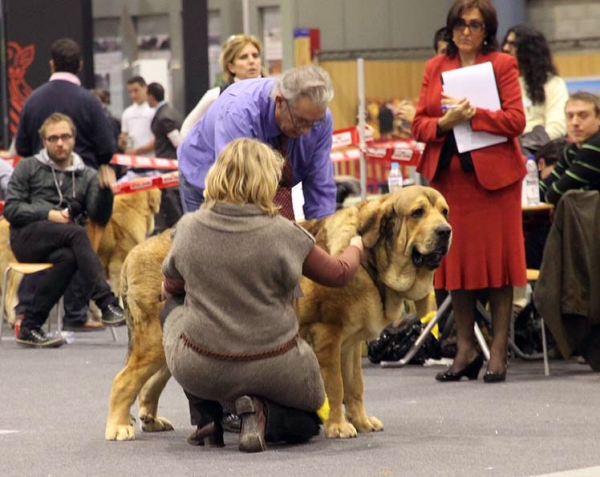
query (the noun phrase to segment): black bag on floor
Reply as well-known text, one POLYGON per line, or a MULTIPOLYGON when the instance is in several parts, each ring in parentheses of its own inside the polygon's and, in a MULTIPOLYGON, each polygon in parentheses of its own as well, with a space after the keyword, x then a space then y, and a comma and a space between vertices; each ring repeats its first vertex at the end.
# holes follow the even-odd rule
MULTIPOLYGON (((419 337, 425 327, 413 313, 406 316, 401 325, 396 328, 390 325, 383 330, 378 339, 368 343, 368 358, 373 363, 378 363, 382 361, 397 361, 403 358, 411 348, 419 337)), ((441 349, 438 340, 430 333, 429 333, 420 349, 411 360, 409 364, 424 364, 426 359, 441 359, 441 349)))

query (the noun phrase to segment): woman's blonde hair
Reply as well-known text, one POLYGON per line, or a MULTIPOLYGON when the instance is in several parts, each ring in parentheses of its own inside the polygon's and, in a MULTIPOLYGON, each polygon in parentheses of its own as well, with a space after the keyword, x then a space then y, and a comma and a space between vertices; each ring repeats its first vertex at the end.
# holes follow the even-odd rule
POLYGON ((232 140, 222 151, 206 175, 204 195, 205 201, 204 208, 212 208, 216 202, 224 202, 240 204, 254 204, 270 215, 276 215, 279 209, 274 200, 281 177, 284 160, 280 154, 267 145, 256 140, 247 138, 232 140))
POLYGON ((253 45, 258 51, 258 56, 261 57, 261 66, 260 68, 261 76, 267 76, 265 68, 262 65, 262 44, 259 39, 251 35, 231 35, 221 48, 221 55, 219 58, 219 63, 223 69, 223 80, 226 84, 233 83, 234 78, 229 69, 229 64, 234 62, 237 57, 248 44, 253 45))

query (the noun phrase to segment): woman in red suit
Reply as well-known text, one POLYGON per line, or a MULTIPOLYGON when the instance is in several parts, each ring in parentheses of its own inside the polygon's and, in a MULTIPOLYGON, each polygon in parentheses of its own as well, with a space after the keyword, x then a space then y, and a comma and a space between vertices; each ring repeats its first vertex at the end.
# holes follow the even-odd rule
POLYGON ((463 376, 476 380, 484 359, 476 351, 474 330, 475 308, 475 291, 488 288, 493 324, 493 337, 485 382, 503 382, 506 376, 508 331, 511 318, 513 286, 526 285, 526 274, 522 228, 521 185, 526 171, 517 140, 526 125, 516 60, 507 54, 497 52, 497 12, 489 0, 456 0, 447 15, 447 31, 450 36, 446 55, 436 56, 427 63, 418 106, 412 129, 415 139, 427 144, 417 170, 438 190, 445 196, 450 206, 450 220, 453 227, 453 241, 451 249, 435 276, 435 287, 450 290, 457 332, 457 354, 451 367, 435 377, 439 381, 459 381, 463 376), (486 62, 492 62, 502 109, 493 111, 475 107, 466 98, 452 98, 442 93, 441 72, 486 62), (458 154, 453 127, 469 120, 473 131, 483 131, 507 137, 507 142, 458 154))

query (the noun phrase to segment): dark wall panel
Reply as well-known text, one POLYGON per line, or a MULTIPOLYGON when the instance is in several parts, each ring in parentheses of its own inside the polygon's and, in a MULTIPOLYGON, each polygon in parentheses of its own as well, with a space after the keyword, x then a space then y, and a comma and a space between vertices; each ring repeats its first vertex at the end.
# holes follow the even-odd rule
POLYGON ((82 48, 82 57, 84 64, 80 77, 85 87, 93 87, 94 82, 92 42, 93 41, 91 0, 54 0, 50 1, 30 0, 4 0, 6 16, 6 44, 7 48, 9 116, 11 135, 15 132, 18 119, 23 103, 31 91, 47 81, 50 73, 49 62, 51 43, 60 38, 68 37, 78 42, 82 48))

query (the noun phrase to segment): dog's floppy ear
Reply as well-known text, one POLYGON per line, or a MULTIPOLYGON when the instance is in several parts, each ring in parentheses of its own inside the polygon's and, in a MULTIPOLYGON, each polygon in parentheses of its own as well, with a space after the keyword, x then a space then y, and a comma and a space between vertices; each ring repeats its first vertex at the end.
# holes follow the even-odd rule
POLYGON ((387 229, 391 223, 390 218, 394 214, 393 203, 391 202, 370 201, 363 204, 359 210, 359 222, 358 233, 363 237, 363 243, 366 248, 372 248, 383 235, 385 237, 390 235, 387 229))

